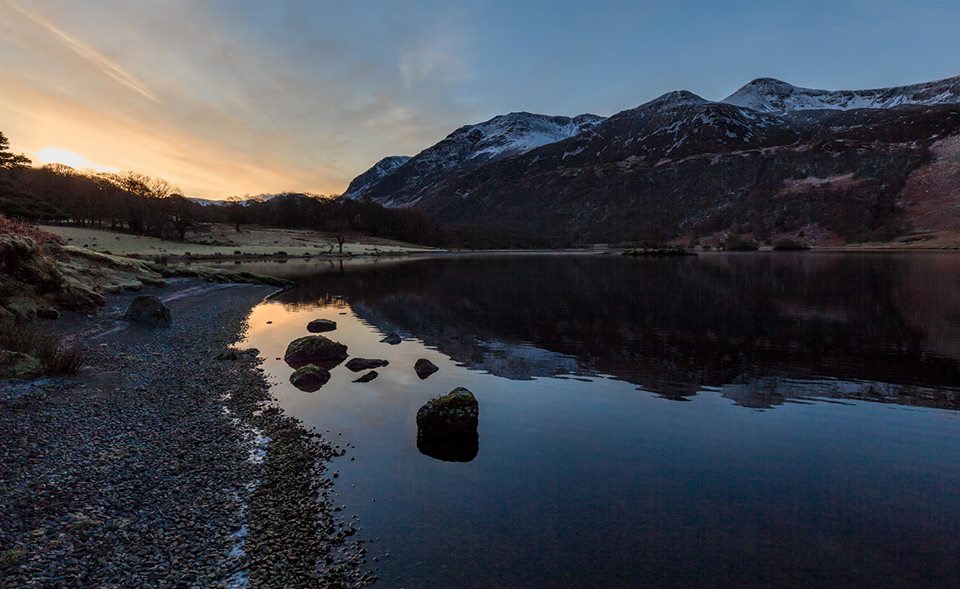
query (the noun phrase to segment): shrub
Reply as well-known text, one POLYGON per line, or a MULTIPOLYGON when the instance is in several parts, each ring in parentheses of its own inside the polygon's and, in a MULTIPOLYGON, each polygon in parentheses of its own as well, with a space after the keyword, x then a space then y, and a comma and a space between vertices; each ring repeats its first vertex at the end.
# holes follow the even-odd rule
POLYGON ((76 374, 84 364, 84 356, 80 347, 74 344, 65 344, 53 336, 41 333, 31 325, 7 321, 0 323, 0 350, 6 350, 31 355, 39 360, 46 374, 76 374))
POLYGON ((810 250, 810 246, 804 243, 789 239, 783 239, 775 242, 773 246, 773 251, 803 251, 810 250))
POLYGON ((755 241, 743 238, 737 235, 731 235, 724 244, 724 249, 731 251, 756 251, 759 249, 759 245, 755 241))

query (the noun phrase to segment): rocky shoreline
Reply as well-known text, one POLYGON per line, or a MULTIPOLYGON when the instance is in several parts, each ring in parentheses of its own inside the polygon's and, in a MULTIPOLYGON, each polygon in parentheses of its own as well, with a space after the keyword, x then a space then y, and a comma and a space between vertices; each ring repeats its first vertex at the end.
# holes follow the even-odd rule
POLYGON ((133 294, 111 295, 107 309, 92 317, 66 314, 56 328, 85 348, 88 366, 76 377, 0 387, 0 588, 117 586, 160 587, 363 587, 376 580, 366 568, 364 543, 351 523, 337 519, 331 480, 324 475, 327 463, 345 450, 307 430, 273 403, 254 352, 229 352, 244 330, 250 308, 274 290, 260 285, 210 285, 196 280, 170 280, 166 288, 153 290, 173 310, 173 326, 154 330, 117 321, 133 294))

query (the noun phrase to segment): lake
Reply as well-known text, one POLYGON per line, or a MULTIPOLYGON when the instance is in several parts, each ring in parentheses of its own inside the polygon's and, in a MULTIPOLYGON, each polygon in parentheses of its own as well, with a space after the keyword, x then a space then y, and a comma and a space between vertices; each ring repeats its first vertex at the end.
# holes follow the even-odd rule
POLYGON ((277 399, 288 412, 351 448, 331 466, 346 517, 357 516, 384 587, 687 587, 960 586, 960 255, 807 253, 710 254, 686 258, 626 258, 618 255, 468 256, 245 265, 245 269, 290 276, 302 285, 253 309, 246 344, 260 349, 277 399), (314 393, 301 392, 287 382, 293 370, 280 359, 289 341, 307 334, 306 324, 316 318, 333 319, 339 328, 325 335, 348 346, 350 356, 387 359, 376 380, 363 384, 342 364, 332 370, 330 382, 314 393), (479 449, 472 455, 431 456, 418 451, 415 415, 426 400, 462 385, 479 400, 479 449), (412 368, 419 357, 433 361, 440 371, 421 381, 412 368), (379 342, 390 331, 404 337, 398 346, 379 342))

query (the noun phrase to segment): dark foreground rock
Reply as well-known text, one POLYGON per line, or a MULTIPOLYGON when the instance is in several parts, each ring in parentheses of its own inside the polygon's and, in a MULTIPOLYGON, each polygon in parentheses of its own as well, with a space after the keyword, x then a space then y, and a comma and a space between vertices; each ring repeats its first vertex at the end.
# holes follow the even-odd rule
POLYGON ((32 378, 40 375, 42 368, 41 362, 35 357, 23 353, 5 350, 0 350, 0 379, 17 379, 32 378))
MULTIPOLYGON (((337 518, 331 500, 332 482, 324 473, 330 459, 343 453, 343 449, 308 431, 270 402, 269 387, 253 354, 240 354, 230 363, 214 359, 237 341, 249 309, 272 290, 265 287, 239 286, 171 300, 170 306, 179 319, 167 330, 125 329, 111 332, 116 317, 64 315, 60 332, 83 346, 89 362, 79 377, 0 385, 0 587, 363 587, 373 579, 364 566, 365 548, 352 524, 337 518)), ((123 305, 132 295, 117 295, 110 303, 123 305)), ((188 280, 183 287, 203 288, 203 284, 188 280)), ((168 289, 180 288, 174 279, 168 289)))
POLYGON ((344 365, 350 370, 354 372, 358 372, 386 366, 390 364, 387 360, 377 359, 356 358, 352 358, 344 365))
POLYGON ((290 377, 290 382, 298 389, 305 392, 314 392, 319 389, 328 382, 331 376, 329 371, 323 368, 310 364, 308 364, 299 368, 292 373, 290 377))
POLYGON ((307 330, 311 333, 321 333, 336 330, 337 326, 337 322, 327 319, 315 319, 308 323, 307 330))
POLYGON ((479 409, 477 400, 469 390, 461 386, 445 394, 429 401, 417 411, 416 422, 419 429, 438 434, 457 433, 477 431, 479 409))
POLYGON ((285 362, 293 368, 298 368, 308 364, 312 364, 329 369, 338 364, 347 358, 347 346, 331 340, 323 336, 313 335, 299 338, 293 341, 288 345, 284 357, 285 362))
POLYGON ((379 374, 376 370, 372 370, 352 382, 357 383, 366 383, 371 381, 377 378, 379 374))
POLYGON ((386 343, 392 345, 396 345, 401 343, 402 339, 397 333, 392 332, 379 341, 382 343, 386 343))
POLYGON ((169 308, 162 303, 158 297, 150 295, 140 295, 133 299, 122 318, 127 321, 148 327, 169 327, 171 323, 171 313, 169 308))
POLYGON ((415 371, 420 379, 423 380, 427 378, 431 375, 439 371, 439 368, 429 360, 421 358, 417 360, 414 367, 415 371))
POLYGON ((469 390, 459 387, 446 394, 429 401, 419 409, 416 418, 417 428, 417 448, 422 454, 440 460, 454 462, 468 462, 474 459, 479 451, 479 439, 477 430, 479 409, 477 400, 469 390))

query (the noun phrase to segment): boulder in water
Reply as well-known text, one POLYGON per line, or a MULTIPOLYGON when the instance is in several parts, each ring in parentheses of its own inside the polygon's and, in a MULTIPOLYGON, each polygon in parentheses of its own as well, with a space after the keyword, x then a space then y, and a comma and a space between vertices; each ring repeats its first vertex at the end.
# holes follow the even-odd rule
POLYGON ((336 322, 328 319, 316 319, 309 322, 306 329, 311 333, 320 333, 332 331, 337 328, 336 322))
POLYGON ((297 369, 290 377, 290 382, 299 389, 305 392, 314 392, 320 388, 330 380, 330 371, 312 364, 307 364, 297 369))
POLYGON ((468 462, 474 459, 479 451, 479 439, 477 430, 479 409, 476 399, 469 390, 459 387, 447 394, 427 402, 417 413, 417 448, 422 454, 439 460, 451 462, 468 462))
POLYGON ((414 367, 416 372, 420 379, 425 379, 439 370, 439 368, 429 360, 421 358, 417 360, 414 367))
POLYGON ((123 320, 149 327, 169 327, 171 323, 171 312, 157 297, 150 295, 139 295, 133 299, 122 318, 123 320))
POLYGON ((418 429, 437 434, 460 433, 476 432, 478 424, 478 416, 479 412, 478 403, 473 394, 467 388, 459 387, 446 394, 429 401, 418 410, 416 418, 418 429))
POLYGON ((338 364, 347 358, 347 346, 331 340, 321 335, 312 335, 299 338, 291 342, 287 347, 284 358, 287 364, 294 368, 298 368, 311 363, 329 369, 338 364))
POLYGON ((351 359, 344 365, 350 370, 354 372, 359 372, 364 370, 368 370, 385 366, 386 366, 390 363, 386 360, 380 359, 369 359, 356 357, 351 359))

